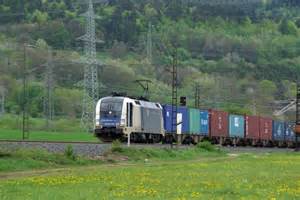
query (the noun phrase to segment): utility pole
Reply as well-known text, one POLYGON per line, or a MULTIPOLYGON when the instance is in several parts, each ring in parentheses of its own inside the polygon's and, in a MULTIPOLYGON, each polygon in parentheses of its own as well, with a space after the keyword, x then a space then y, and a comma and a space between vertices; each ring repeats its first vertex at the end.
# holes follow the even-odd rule
POLYGON ((152 24, 150 21, 148 25, 147 41, 146 51, 147 55, 147 59, 150 64, 152 64, 152 60, 153 56, 152 51, 153 46, 152 39, 152 24))
POLYGON ((197 84, 195 86, 195 101, 194 99, 195 103, 195 108, 200 108, 200 86, 201 85, 197 84))
POLYGON ((0 117, 5 114, 5 91, 3 87, 0 87, 0 117))
POLYGON ((295 151, 299 151, 300 150, 299 147, 298 141, 300 133, 300 84, 298 79, 297 82, 297 88, 296 105, 296 117, 295 134, 295 142, 296 144, 295 151))
POLYGON ((53 55, 51 47, 48 46, 47 52, 48 54, 47 62, 45 66, 46 66, 46 72, 44 76, 44 96, 43 101, 44 99, 43 105, 44 111, 44 115, 46 122, 46 126, 48 130, 50 127, 50 121, 54 120, 53 119, 54 113, 53 93, 54 88, 53 73, 53 67, 54 69, 53 62, 53 55))
POLYGON ((219 76, 218 78, 215 74, 215 87, 214 102, 214 106, 216 110, 217 108, 217 111, 220 107, 220 97, 219 99, 220 95, 220 81, 219 76))
POLYGON ((172 133, 173 137, 170 139, 171 148, 173 148, 173 138, 176 138, 177 134, 177 121, 178 103, 178 93, 177 89, 178 85, 178 75, 177 70, 178 66, 177 53, 177 49, 175 46, 174 56, 173 54, 172 71, 172 116, 172 133))
POLYGON ((29 123, 28 104, 27 100, 28 96, 27 79, 26 80, 27 72, 27 61, 26 48, 26 44, 24 44, 23 47, 23 78, 22 82, 23 88, 23 92, 22 97, 23 95, 22 102, 22 138, 23 140, 28 139, 29 135, 29 123))
POLYGON ((96 30, 95 19, 100 18, 94 14, 94 9, 92 0, 89 0, 88 7, 88 11, 83 15, 86 19, 86 34, 79 38, 79 39, 84 41, 84 65, 85 63, 84 72, 84 83, 83 88, 84 90, 83 95, 82 114, 81 123, 82 127, 88 131, 91 131, 93 128, 95 120, 95 107, 98 100, 98 66, 102 64, 97 60, 96 55, 96 42, 97 44, 96 35, 96 30))

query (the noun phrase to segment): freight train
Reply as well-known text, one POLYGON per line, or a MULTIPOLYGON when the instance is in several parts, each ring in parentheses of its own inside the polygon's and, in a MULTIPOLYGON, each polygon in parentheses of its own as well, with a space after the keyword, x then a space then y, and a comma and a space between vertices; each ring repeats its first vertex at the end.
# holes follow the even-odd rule
POLYGON ((237 115, 213 109, 205 110, 198 109, 181 106, 177 106, 177 121, 176 126, 172 125, 172 114, 175 108, 170 105, 161 105, 160 103, 145 101, 127 97, 119 96, 109 96, 99 100, 96 107, 95 135, 103 141, 122 140, 127 140, 129 135, 132 142, 144 143, 175 142, 186 144, 195 144, 203 140, 209 140, 215 143, 226 145, 242 145, 265 146, 295 146, 296 140, 296 136, 294 132, 294 124, 289 122, 276 121, 266 117, 245 115, 237 115), (176 128, 176 134, 172 134, 174 128, 176 128))

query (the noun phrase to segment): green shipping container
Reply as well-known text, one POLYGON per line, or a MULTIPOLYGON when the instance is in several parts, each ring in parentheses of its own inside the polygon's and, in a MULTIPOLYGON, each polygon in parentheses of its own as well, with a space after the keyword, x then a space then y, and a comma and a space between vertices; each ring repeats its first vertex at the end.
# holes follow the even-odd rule
POLYGON ((191 109, 193 108, 189 109, 189 133, 192 134, 200 134, 200 110, 196 109, 191 109))

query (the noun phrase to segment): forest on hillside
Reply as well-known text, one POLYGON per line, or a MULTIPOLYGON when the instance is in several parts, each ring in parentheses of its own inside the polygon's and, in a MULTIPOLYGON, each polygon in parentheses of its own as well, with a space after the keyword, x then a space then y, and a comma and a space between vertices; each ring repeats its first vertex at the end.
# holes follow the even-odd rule
MULTIPOLYGON (((249 113, 271 116, 273 112, 282 105, 277 102, 287 102, 295 97, 296 83, 300 75, 300 1, 294 0, 145 0, 104 0, 94 4, 95 12, 99 17, 96 22, 97 37, 103 41, 97 47, 97 56, 104 64, 99 70, 99 97, 109 95, 112 91, 125 92, 131 95, 141 95, 142 91, 134 81, 138 79, 151 80, 150 91, 150 99, 164 103, 171 103, 171 75, 168 71, 172 64, 172 56, 177 52, 178 64, 178 79, 179 95, 188 97, 188 105, 193 107, 195 86, 199 85, 201 108, 217 108, 239 113, 249 113), (148 52, 151 43, 151 53, 148 52)), ((47 46, 54 48, 54 111, 56 117, 79 118, 81 114, 83 66, 77 62, 83 52, 83 44, 77 39, 85 33, 85 21, 81 14, 85 12, 87 7, 82 0, 0 0, 0 93, 5 94, 5 113, 17 114, 21 112, 20 104, 22 91, 22 70, 24 53, 23 44, 34 44, 35 48, 26 49, 27 64, 31 70, 29 77, 30 116, 35 117, 43 117, 44 69, 43 64, 47 62, 47 46)))

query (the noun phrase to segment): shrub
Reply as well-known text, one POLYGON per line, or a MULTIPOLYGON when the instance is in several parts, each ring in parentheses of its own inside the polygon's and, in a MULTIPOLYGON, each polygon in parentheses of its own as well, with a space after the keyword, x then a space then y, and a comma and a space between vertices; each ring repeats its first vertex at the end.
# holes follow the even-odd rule
POLYGON ((211 152, 217 151, 217 148, 208 141, 204 141, 202 142, 201 142, 197 144, 197 148, 205 150, 211 152))
POLYGON ((70 159, 75 161, 76 159, 76 155, 72 146, 73 145, 68 145, 66 148, 64 153, 66 157, 70 159))
POLYGON ((121 142, 119 140, 115 140, 114 142, 113 140, 112 147, 112 152, 122 152, 123 150, 121 146, 121 142))

